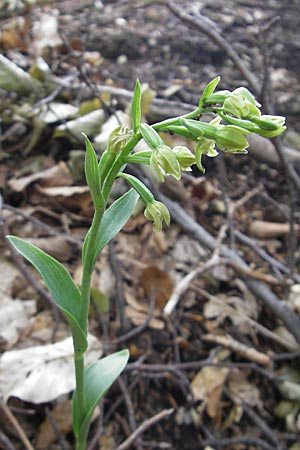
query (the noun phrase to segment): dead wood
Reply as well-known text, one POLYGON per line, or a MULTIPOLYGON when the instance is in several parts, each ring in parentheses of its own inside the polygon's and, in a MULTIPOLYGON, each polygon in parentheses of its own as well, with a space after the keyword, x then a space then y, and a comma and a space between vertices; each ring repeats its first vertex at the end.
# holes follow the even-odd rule
MULTIPOLYGON (((243 277, 247 285, 254 295, 260 299, 284 324, 288 330, 292 333, 299 344, 300 344, 300 321, 295 313, 284 305, 283 301, 278 298, 265 284, 247 277, 243 277)), ((191 217, 181 206, 164 195, 160 193, 160 198, 167 206, 170 212, 172 219, 178 223, 187 233, 191 235, 205 247, 213 251, 216 246, 216 239, 191 217)), ((221 249, 221 255, 238 264, 245 269, 249 270, 248 266, 240 256, 233 250, 222 244, 221 249)))

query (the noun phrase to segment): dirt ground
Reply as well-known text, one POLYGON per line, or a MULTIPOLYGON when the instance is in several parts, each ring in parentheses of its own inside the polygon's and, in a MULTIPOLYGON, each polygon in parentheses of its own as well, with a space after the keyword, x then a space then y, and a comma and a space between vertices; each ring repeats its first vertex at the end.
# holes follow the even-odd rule
MULTIPOLYGON (((157 234, 141 212, 136 214, 106 249, 97 264, 93 287, 90 330, 105 354, 128 347, 131 354, 130 363, 99 406, 91 429, 89 450, 159 449, 190 450, 300 449, 300 354, 299 195, 300 105, 300 5, 297 0, 159 1, 107 1, 75 0, 18 2, 4 0, 0 6, 0 46, 2 55, 39 80, 29 91, 3 89, 0 72, 1 117, 0 188, 2 195, 2 237, 8 233, 26 237, 64 263, 76 281, 80 281, 82 241, 91 219, 91 204, 83 176, 83 143, 77 123, 73 128, 65 106, 76 109, 75 118, 93 112, 97 113, 96 126, 80 122, 100 153, 103 128, 115 116, 127 120, 131 94, 137 77, 143 83, 146 120, 151 122, 182 113, 191 105, 196 105, 207 82, 220 74, 220 89, 248 86, 268 110, 287 117, 288 130, 280 144, 251 141, 249 156, 225 155, 203 161, 207 171, 203 176, 197 169, 178 183, 168 179, 164 185, 151 187, 170 209, 172 224, 157 234), (162 313, 172 294, 178 296, 178 302, 170 317, 162 313), (54 101, 64 105, 64 114, 49 120, 54 101), (275 149, 279 146, 291 159, 291 166, 281 164, 275 149), (270 144, 270 159, 266 156, 270 144)), ((2 370, 0 365, 0 395, 9 397, 1 406, 0 427, 0 449, 74 449, 70 415, 72 380, 65 391, 59 391, 59 378, 54 382, 57 394, 47 401, 47 361, 36 368, 45 374, 45 381, 37 383, 33 394, 24 393, 25 380, 34 373, 34 369, 11 368, 3 363, 13 350, 26 351, 66 339, 69 334, 65 321, 57 319, 38 276, 10 251, 3 237, 0 247, 1 288, 0 293, 2 370), (22 395, 13 395, 15 382, 23 386, 22 395), (7 316, 8 305, 16 312, 7 316)), ((66 355, 60 376, 68 372, 71 363, 66 355)), ((138 175, 151 186, 151 176, 139 171, 138 175)), ((114 197, 123 192, 124 185, 117 184, 114 197)))

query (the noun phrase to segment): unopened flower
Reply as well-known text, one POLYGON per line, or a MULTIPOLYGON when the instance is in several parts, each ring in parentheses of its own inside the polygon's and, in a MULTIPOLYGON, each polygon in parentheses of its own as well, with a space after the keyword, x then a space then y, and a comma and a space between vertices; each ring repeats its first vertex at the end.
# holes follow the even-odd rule
POLYGON ((221 125, 218 128, 215 138, 216 143, 219 149, 226 152, 235 153, 247 153, 247 148, 249 145, 247 140, 244 135, 249 133, 248 131, 233 125, 229 125, 225 126, 221 125))
POLYGON ((244 88, 238 88, 228 95, 224 101, 222 109, 226 113, 238 118, 245 118, 249 116, 249 115, 258 116, 261 114, 259 108, 260 104, 256 101, 254 97, 248 89, 244 88))
POLYGON ((110 133, 107 146, 108 150, 115 154, 118 154, 122 149, 124 147, 130 136, 128 132, 128 128, 121 125, 120 125, 110 133))
POLYGON ((284 125, 286 120, 284 116, 264 115, 259 116, 261 117, 249 117, 248 120, 250 120, 254 123, 259 126, 260 130, 260 132, 256 131, 257 133, 262 135, 266 137, 273 137, 278 135, 282 133, 286 128, 284 125), (273 134, 274 130, 277 134, 273 134), (267 134, 264 133, 267 132, 267 134), (269 135, 272 134, 272 136, 269 135))
POLYGON ((154 200, 153 201, 148 203, 144 212, 144 215, 150 220, 154 222, 155 229, 158 231, 161 231, 163 222, 165 222, 169 227, 170 223, 170 215, 168 210, 166 206, 161 202, 154 200))
POLYGON ((164 181, 164 175, 171 175, 178 180, 181 178, 181 172, 180 165, 177 159, 175 154, 169 146, 164 144, 154 150, 153 151, 150 159, 150 163, 153 167, 158 176, 161 181, 164 181))
POLYGON ((188 147, 184 146, 176 146, 172 149, 180 166, 180 169, 184 171, 190 171, 193 164, 195 164, 196 160, 195 161, 195 156, 188 147))

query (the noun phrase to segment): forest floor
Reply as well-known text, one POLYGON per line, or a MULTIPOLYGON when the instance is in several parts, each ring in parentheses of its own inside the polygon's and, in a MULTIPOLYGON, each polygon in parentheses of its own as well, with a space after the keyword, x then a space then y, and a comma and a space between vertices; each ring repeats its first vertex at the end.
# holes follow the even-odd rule
MULTIPOLYGON (((2 397, 0 421, 0 449, 66 450, 74 448, 71 419, 71 395, 74 385, 67 324, 55 313, 38 275, 10 249, 3 235, 12 234, 26 238, 65 264, 76 282, 80 283, 82 241, 91 221, 92 207, 83 174, 84 146, 81 134, 84 130, 101 153, 110 130, 120 121, 126 124, 136 77, 143 83, 144 114, 149 123, 185 112, 197 104, 205 85, 220 74, 220 89, 247 86, 270 111, 287 117, 288 130, 280 142, 251 141, 249 155, 222 154, 204 161, 205 175, 196 170, 178 182, 168 178, 165 184, 153 188, 170 209, 172 225, 157 234, 141 211, 136 213, 101 255, 94 278, 90 319, 91 346, 89 360, 128 347, 132 356, 123 374, 100 404, 90 432, 89 450, 159 449, 190 450, 300 449, 300 298, 299 251, 300 87, 300 7, 297 0, 160 1, 115 1, 67 0, 23 1, 1 0, 0 5, 0 92, 1 98, 0 173, 1 209, 0 274, 0 398, 2 397), (177 301, 171 315, 164 314, 164 308, 174 296, 177 301), (281 150, 291 164, 283 164, 277 152, 281 150)), ((117 198, 126 186, 120 182, 112 193, 117 198)), ((151 186, 152 177, 139 170, 138 175, 151 186)))

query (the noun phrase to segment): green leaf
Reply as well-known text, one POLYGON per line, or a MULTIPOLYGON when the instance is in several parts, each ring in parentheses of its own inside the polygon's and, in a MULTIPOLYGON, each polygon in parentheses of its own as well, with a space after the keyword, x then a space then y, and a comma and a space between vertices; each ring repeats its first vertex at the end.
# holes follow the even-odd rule
POLYGON ((131 185, 140 196, 142 200, 143 200, 145 204, 151 203, 154 201, 154 197, 151 191, 146 187, 144 183, 139 180, 139 179, 132 175, 123 173, 119 173, 118 176, 124 178, 127 182, 131 184, 131 185))
POLYGON ((104 214, 95 240, 92 255, 86 255, 87 243, 90 235, 90 231, 88 232, 83 245, 83 260, 84 262, 88 256, 92 268, 99 254, 105 246, 122 228, 129 219, 137 202, 138 196, 134 189, 131 189, 112 204, 104 214))
POLYGON ((199 102, 199 107, 201 108, 207 97, 213 93, 220 80, 220 76, 219 76, 215 78, 207 84, 203 92, 199 102))
POLYGON ((55 259, 32 244, 20 238, 13 236, 6 236, 18 252, 24 257, 38 270, 46 284, 56 304, 62 311, 65 315, 70 325, 72 332, 75 353, 82 354, 87 348, 87 340, 79 321, 80 313, 80 303, 81 295, 78 288, 63 265, 55 259))
POLYGON ((102 397, 121 373, 126 365, 129 357, 129 351, 125 349, 101 359, 90 365, 85 369, 84 376, 84 390, 85 406, 83 416, 84 418, 82 423, 79 423, 79 417, 77 409, 76 390, 74 391, 73 400, 73 424, 75 436, 83 435, 87 436, 93 411, 102 397))
POLYGON ((132 104, 132 126, 133 132, 135 135, 138 131, 140 125, 141 119, 141 88, 139 80, 137 78, 133 97, 132 104))
POLYGON ((94 205, 96 209, 102 208, 104 203, 100 188, 100 169, 99 171, 97 156, 93 147, 87 136, 83 133, 85 140, 86 149, 85 164, 85 171, 86 179, 94 205))

